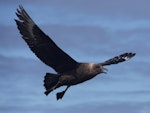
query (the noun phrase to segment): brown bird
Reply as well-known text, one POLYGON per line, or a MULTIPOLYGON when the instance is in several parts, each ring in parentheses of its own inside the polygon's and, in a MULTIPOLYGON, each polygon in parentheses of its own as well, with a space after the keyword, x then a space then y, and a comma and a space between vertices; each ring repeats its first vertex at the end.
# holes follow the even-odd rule
POLYGON ((96 63, 98 64, 92 63, 85 63, 77 62, 62 50, 53 42, 51 38, 44 33, 34 22, 27 13, 21 5, 20 4, 19 9, 17 9, 16 15, 18 16, 19 20, 15 20, 19 30, 22 37, 28 45, 30 49, 34 52, 37 57, 47 65, 53 68, 57 73, 58 74, 46 73, 44 81, 44 85, 46 90, 45 93, 47 95, 54 90, 62 86, 67 86, 65 90, 57 93, 57 100, 62 98, 65 93, 70 86, 78 84, 86 81, 90 79, 91 79, 97 75, 102 73, 106 73, 107 69, 103 67, 105 66, 115 64, 128 60, 134 56, 135 56, 135 53, 125 53, 121 55, 115 57, 101 63, 96 63))

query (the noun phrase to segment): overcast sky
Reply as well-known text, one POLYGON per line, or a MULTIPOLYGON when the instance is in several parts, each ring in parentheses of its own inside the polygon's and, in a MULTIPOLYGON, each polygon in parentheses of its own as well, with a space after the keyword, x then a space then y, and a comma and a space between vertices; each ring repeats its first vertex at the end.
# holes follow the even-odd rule
POLYGON ((0 113, 81 113, 150 113, 150 59, 150 1, 148 0, 44 0, 1 0, 0 3, 0 68, 0 113), (109 70, 107 74, 102 74, 89 81, 76 86, 71 87, 66 93, 62 100, 57 101, 55 95, 57 92, 62 91, 64 87, 52 92, 47 98, 44 94, 43 80, 46 72, 55 72, 54 70, 43 63, 32 53, 20 35, 16 26, 14 19, 17 18, 15 14, 19 4, 22 4, 25 9, 38 26, 57 43, 56 44, 76 60, 80 62, 94 62, 96 63, 101 62, 125 52, 134 52, 138 54, 132 59, 126 62, 106 67, 109 70))

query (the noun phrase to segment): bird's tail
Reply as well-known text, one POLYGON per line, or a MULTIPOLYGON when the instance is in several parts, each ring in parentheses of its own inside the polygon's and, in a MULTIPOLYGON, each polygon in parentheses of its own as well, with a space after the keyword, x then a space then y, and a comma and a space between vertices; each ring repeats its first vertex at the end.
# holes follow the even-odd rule
POLYGON ((115 64, 126 61, 130 59, 134 56, 135 56, 135 53, 126 53, 122 54, 113 58, 110 59, 100 64, 103 66, 114 64, 115 64))
POLYGON ((46 74, 44 78, 44 86, 46 90, 45 93, 45 95, 48 95, 50 92, 54 90, 54 87, 57 88, 55 87, 59 80, 59 77, 61 77, 57 74, 47 73, 46 74))

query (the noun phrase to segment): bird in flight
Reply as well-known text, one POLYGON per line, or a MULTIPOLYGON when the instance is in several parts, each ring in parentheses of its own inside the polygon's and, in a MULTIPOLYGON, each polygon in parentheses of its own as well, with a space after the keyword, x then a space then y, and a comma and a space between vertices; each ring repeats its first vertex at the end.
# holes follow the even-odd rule
POLYGON ((54 90, 62 86, 66 86, 65 90, 61 92, 58 92, 56 95, 57 100, 62 99, 65 93, 70 86, 76 85, 91 79, 97 75, 102 73, 106 73, 107 69, 103 67, 105 66, 115 64, 128 60, 134 56, 135 56, 135 53, 129 52, 130 53, 125 53, 100 63, 88 63, 78 62, 71 57, 60 48, 56 45, 54 41, 39 28, 27 13, 24 8, 20 5, 16 13, 18 20, 16 18, 15 20, 18 28, 22 37, 25 41, 29 47, 37 57, 47 65, 54 69, 56 72, 56 74, 52 73, 46 73, 45 77, 44 78, 44 86, 46 90, 44 95, 47 95, 54 90))

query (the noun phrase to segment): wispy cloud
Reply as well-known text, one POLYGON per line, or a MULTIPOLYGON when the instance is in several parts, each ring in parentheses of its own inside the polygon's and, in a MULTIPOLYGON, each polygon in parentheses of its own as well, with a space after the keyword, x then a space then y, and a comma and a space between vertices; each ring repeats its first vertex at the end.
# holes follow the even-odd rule
POLYGON ((93 112, 118 113, 135 113, 150 112, 149 105, 149 95, 150 93, 149 88, 150 84, 149 69, 149 59, 150 55, 149 52, 150 48, 149 41, 150 32, 149 31, 150 27, 149 14, 150 6, 149 8, 150 1, 146 0, 140 1, 141 0, 123 1, 117 0, 111 1, 105 0, 93 0, 95 1, 85 0, 80 1, 78 0, 73 1, 67 0, 57 1, 59 0, 44 1, 38 0, 33 2, 28 0, 22 1, 17 0, 12 2, 11 0, 7 0, 3 1, 0 1, 0 13, 1 17, 0 26, 1 35, 0 42, 0 87, 1 91, 0 112, 10 113, 19 113, 34 112, 41 113, 56 112, 69 113, 84 112, 89 113, 93 112), (124 63, 108 67, 109 71, 107 75, 103 74, 89 81, 71 88, 66 94, 63 100, 57 102, 55 99, 55 93, 61 90, 60 88, 47 97, 43 94, 44 90, 43 83, 43 78, 46 72, 54 72, 54 70, 49 67, 44 65, 30 50, 22 39, 18 31, 14 21, 16 9, 20 3, 22 4, 26 10, 40 28, 54 40, 61 48, 75 59, 79 61, 92 62, 101 62, 124 52, 131 51, 138 53, 132 60, 124 63))

